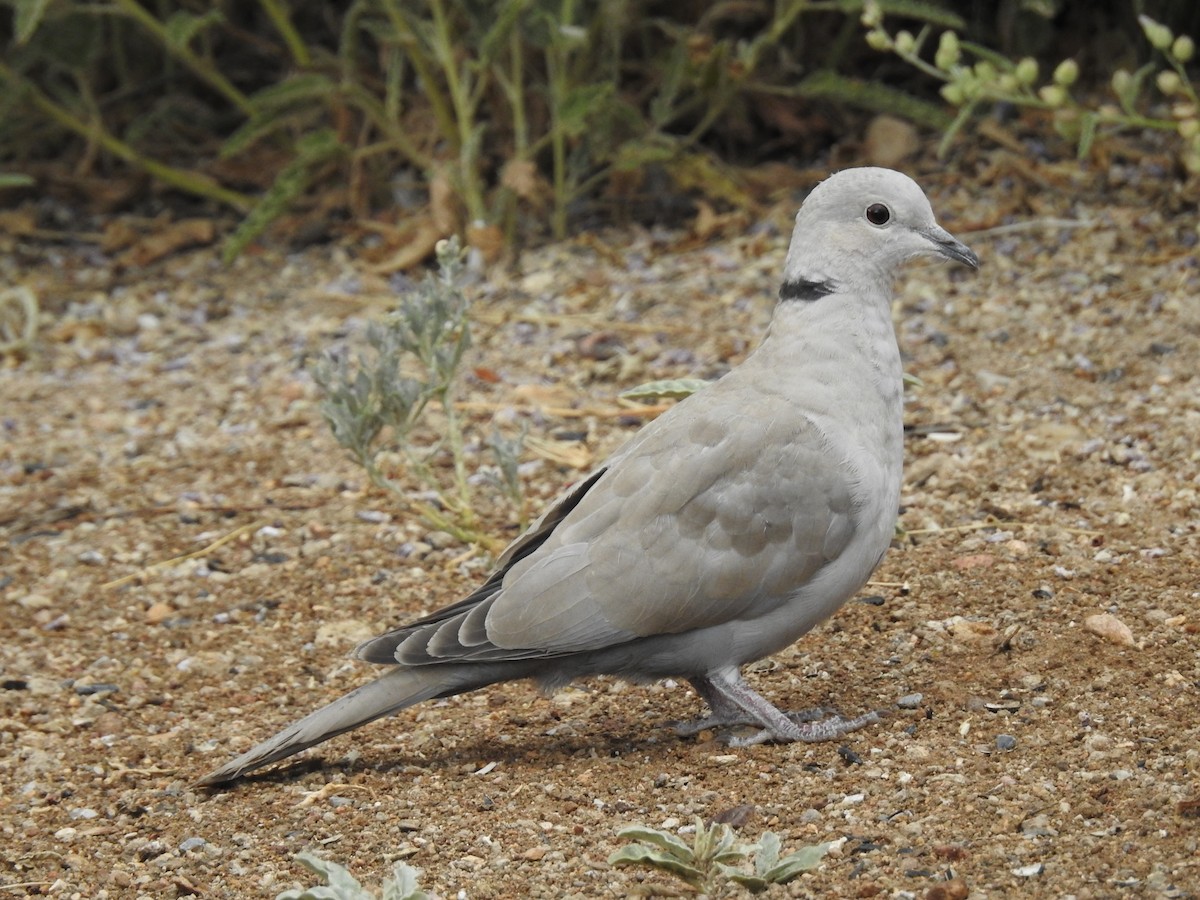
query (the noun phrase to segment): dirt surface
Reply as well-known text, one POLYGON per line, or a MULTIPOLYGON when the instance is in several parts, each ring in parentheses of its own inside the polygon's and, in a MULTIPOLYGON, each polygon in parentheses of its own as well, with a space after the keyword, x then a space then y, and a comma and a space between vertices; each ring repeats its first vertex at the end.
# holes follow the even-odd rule
MULTIPOLYGON (((415 708, 309 751, 297 764, 218 793, 193 789, 193 780, 284 724, 372 676, 345 656, 356 641, 454 600, 482 577, 487 563, 408 516, 333 444, 307 366, 325 348, 360 346, 364 326, 394 303, 396 284, 366 272, 350 247, 248 256, 226 271, 209 249, 178 254, 145 268, 123 267, 88 244, 7 240, 4 278, 34 287, 45 311, 38 345, 28 359, 0 370, 0 588, 6 625, 0 655, 0 887, 8 897, 267 897, 313 879, 293 858, 311 849, 376 884, 401 857, 422 870, 422 883, 441 897, 610 897, 671 892, 668 877, 608 867, 618 828, 635 823, 674 828, 748 804, 745 837, 775 830, 786 848, 835 841, 821 867, 766 897, 1200 896, 1200 614, 1200 299, 1195 207, 1149 166, 1085 173, 1070 164, 1038 170, 997 164, 966 177, 930 164, 917 172, 943 222, 984 258, 979 274, 940 265, 912 267, 898 287, 897 323, 907 369, 924 383, 909 391, 904 529, 863 597, 783 654, 749 668, 750 682, 785 709, 822 704, 852 712, 904 704, 882 724, 829 744, 726 748, 711 733, 681 740, 667 725, 701 711, 687 686, 583 682, 548 698, 521 682, 415 708)), ((613 231, 526 253, 515 271, 498 268, 474 289, 478 339, 464 393, 474 435, 524 419, 543 444, 525 468, 533 507, 620 445, 641 421, 616 403, 618 391, 652 378, 717 374, 746 355, 768 321, 798 192, 716 235, 613 231)), ((483 511, 495 534, 513 536, 512 514, 489 499, 483 511)))

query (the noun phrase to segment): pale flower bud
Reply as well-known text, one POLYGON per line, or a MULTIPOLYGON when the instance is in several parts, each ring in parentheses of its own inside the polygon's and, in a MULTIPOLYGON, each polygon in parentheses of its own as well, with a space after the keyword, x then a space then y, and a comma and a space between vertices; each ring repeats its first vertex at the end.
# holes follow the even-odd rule
POLYGON ((938 48, 936 52, 934 61, 937 68, 946 71, 958 63, 961 53, 957 34, 951 31, 946 31, 940 36, 938 48))
POLYGON ((1173 71, 1161 71, 1156 78, 1156 83, 1160 91, 1165 95, 1169 96, 1179 91, 1182 85, 1182 81, 1177 73, 1173 71))
POLYGON ((1124 69, 1117 69, 1113 74, 1111 78, 1111 88, 1118 97, 1124 97, 1125 94, 1132 89, 1134 83, 1133 78, 1130 72, 1124 69))
POLYGON ((940 93, 945 100, 953 105, 957 106, 962 105, 965 100, 965 93, 961 84, 957 83, 949 83, 942 86, 940 93))
POLYGON ((1138 19, 1149 43, 1156 49, 1165 51, 1172 45, 1173 35, 1168 27, 1157 22, 1145 15, 1140 15, 1138 19))
POLYGON ((1040 98, 1048 105, 1052 107, 1058 107, 1063 105, 1067 99, 1067 92, 1062 86, 1056 84, 1052 85, 1047 85, 1040 88, 1038 93, 1040 98))
POLYGON ((1056 84, 1066 87, 1071 85, 1078 79, 1079 73, 1079 68, 1077 63, 1072 59, 1066 59, 1061 62, 1054 71, 1053 80, 1056 84))
POLYGON ((867 32, 866 39, 869 46, 874 50, 883 52, 891 50, 893 43, 892 38, 883 29, 878 29, 867 32))
POLYGON ((1037 61, 1029 57, 1025 57, 1017 65, 1015 71, 1015 75, 1018 81, 1023 85, 1031 85, 1037 81, 1039 70, 1037 61))

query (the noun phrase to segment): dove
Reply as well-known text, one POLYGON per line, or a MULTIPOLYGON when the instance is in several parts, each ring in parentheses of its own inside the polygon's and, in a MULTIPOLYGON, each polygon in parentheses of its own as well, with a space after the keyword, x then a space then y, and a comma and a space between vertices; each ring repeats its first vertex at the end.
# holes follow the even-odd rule
POLYGON ((835 612, 865 584, 890 545, 898 512, 903 454, 901 361, 892 318, 893 278, 901 264, 914 257, 937 256, 978 268, 977 255, 938 224, 926 195, 912 179, 894 170, 868 167, 842 170, 815 186, 798 211, 772 319, 762 343, 741 364, 646 425, 601 466, 566 491, 500 555, 491 574, 466 598, 358 645, 355 658, 388 667, 382 675, 310 714, 199 780, 199 785, 216 786, 414 704, 516 679, 532 679, 548 691, 585 676, 610 675, 640 683, 667 678, 687 680, 709 709, 707 716, 678 727, 681 735, 712 728, 751 733, 728 737, 731 744, 830 740, 880 721, 878 710, 847 718, 819 709, 786 714, 749 686, 739 673, 744 665, 783 650, 835 612))

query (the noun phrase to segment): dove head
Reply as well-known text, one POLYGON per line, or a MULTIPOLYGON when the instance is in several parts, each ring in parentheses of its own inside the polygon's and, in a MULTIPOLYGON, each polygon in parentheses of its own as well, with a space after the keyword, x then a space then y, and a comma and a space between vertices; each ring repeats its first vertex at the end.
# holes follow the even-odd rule
POLYGON ((889 283, 897 268, 909 258, 928 255, 941 256, 977 268, 979 263, 977 255, 937 224, 930 203, 921 188, 908 176, 886 168, 866 167, 843 170, 827 178, 810 193, 798 214, 785 267, 784 290, 780 295, 785 298, 789 285, 809 286, 794 291, 825 294, 865 283, 889 283))

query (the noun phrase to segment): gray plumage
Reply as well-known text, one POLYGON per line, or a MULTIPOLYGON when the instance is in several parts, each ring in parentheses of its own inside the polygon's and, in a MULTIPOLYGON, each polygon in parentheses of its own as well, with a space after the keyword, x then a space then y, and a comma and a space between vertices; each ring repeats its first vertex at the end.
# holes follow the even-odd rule
POLYGON ((760 347, 732 372, 649 423, 602 466, 560 498, 502 554, 491 576, 470 596, 417 622, 367 641, 356 649, 358 659, 394 667, 375 680, 318 710, 200 780, 201 785, 219 784, 422 700, 453 695, 505 680, 531 678, 550 688, 593 673, 643 680, 671 677, 688 679, 712 713, 682 730, 747 724, 759 730, 735 743, 831 739, 878 720, 875 712, 849 719, 780 711, 741 681, 740 666, 785 648, 840 607, 863 586, 889 546, 898 509, 902 459, 902 369, 891 316, 892 280, 898 266, 911 257, 935 254, 977 267, 976 254, 937 225, 928 200, 912 179, 887 169, 861 168, 836 173, 814 189, 798 213, 773 322, 760 347))

